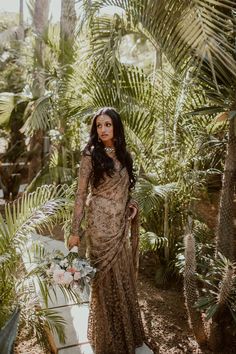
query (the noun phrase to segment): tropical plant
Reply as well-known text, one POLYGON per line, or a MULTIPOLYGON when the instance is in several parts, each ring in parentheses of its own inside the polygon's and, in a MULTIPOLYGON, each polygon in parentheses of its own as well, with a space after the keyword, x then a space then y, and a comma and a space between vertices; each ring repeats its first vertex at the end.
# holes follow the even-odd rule
POLYGON ((128 144, 135 157, 136 170, 139 177, 135 195, 141 205, 142 226, 144 230, 145 245, 153 248, 153 244, 159 245, 158 250, 165 272, 171 264, 168 274, 173 274, 173 261, 176 255, 178 244, 182 237, 191 202, 198 194, 208 176, 214 173, 219 173, 222 168, 220 163, 225 144, 217 136, 213 129, 208 129, 212 117, 203 117, 192 124, 191 117, 186 113, 193 109, 192 102, 199 101, 205 102, 205 97, 198 94, 195 89, 187 86, 182 87, 187 78, 176 77, 164 70, 157 71, 154 80, 141 69, 117 63, 116 72, 118 79, 112 70, 106 75, 98 68, 95 59, 91 59, 90 67, 85 68, 82 63, 80 67, 75 67, 75 73, 71 78, 68 88, 71 93, 69 105, 74 115, 67 117, 72 126, 76 118, 80 128, 81 136, 86 135, 86 124, 93 113, 100 107, 106 105, 115 106, 120 112, 125 125, 128 144), (146 236, 148 231, 152 233, 152 242, 149 236, 149 243, 146 236), (162 242, 163 238, 167 238, 170 242, 162 242), (204 145, 204 154, 200 153, 204 145), (78 105, 78 95, 80 100, 78 105))
POLYGON ((23 99, 27 105, 18 132, 24 133, 25 137, 35 140, 27 153, 25 152, 21 160, 30 163, 30 170, 29 183, 34 175, 36 176, 31 184, 31 188, 46 183, 64 183, 70 181, 74 174, 70 166, 74 167, 74 161, 75 157, 68 146, 70 141, 67 135, 66 112, 67 111, 61 91, 61 86, 65 88, 64 92, 65 94, 67 78, 71 70, 66 70, 71 67, 73 56, 73 43, 71 15, 73 10, 73 0, 68 7, 68 2, 62 2, 61 31, 58 24, 54 25, 47 23, 46 17, 47 17, 48 2, 31 2, 30 7, 30 11, 34 20, 34 40, 32 40, 32 36, 30 32, 25 47, 31 47, 31 55, 28 50, 20 55, 27 59, 28 75, 26 84, 22 93, 5 93, 1 95, 0 109, 1 123, 6 125, 7 121, 9 121, 14 110, 19 110, 19 105, 23 99), (50 139, 56 129, 59 132, 58 139, 55 139, 55 135, 50 139), (37 17, 41 13, 41 18, 45 23, 39 23, 37 17), (67 61, 65 58, 65 52, 68 56, 67 61), (51 139, 51 148, 49 149, 50 143, 51 139))
MULTIPOLYGON (((44 333, 47 328, 57 332, 60 340, 64 341, 64 320, 53 310, 47 308, 48 300, 56 290, 44 279, 40 277, 42 270, 40 266, 36 267, 26 267, 22 261, 22 257, 27 257, 28 261, 31 262, 31 254, 29 242, 29 236, 32 232, 39 231, 46 225, 49 229, 59 222, 70 219, 72 206, 67 196, 71 194, 66 186, 57 187, 52 186, 44 186, 34 192, 29 194, 25 193, 21 198, 11 204, 6 204, 5 211, 5 217, 0 215, 0 260, 1 264, 0 271, 0 292, 1 312, 0 327, 2 327, 6 322, 16 305, 20 307, 20 325, 26 326, 30 331, 34 332, 41 344, 48 344, 44 333), (36 280, 40 287, 40 293, 46 307, 41 305, 39 298, 36 294, 36 280), (49 292, 51 288, 53 292, 49 292)), ((67 297, 78 300, 78 295, 72 290, 61 287, 63 294, 67 297)), ((38 256, 43 256, 42 249, 36 243, 34 249, 38 256)))
MULTIPOLYGON (((118 93, 120 95, 119 70, 119 65, 116 54, 122 36, 128 33, 137 32, 149 39, 157 49, 160 49, 174 69, 183 78, 188 76, 187 86, 196 84, 196 98, 192 112, 213 118, 216 113, 222 113, 217 120, 228 119, 228 151, 226 157, 225 168, 219 213, 219 221, 217 235, 217 245, 216 260, 220 251, 223 255, 234 262, 236 257, 234 242, 235 227, 233 217, 236 164, 235 113, 236 64, 235 55, 235 3, 227 0, 189 1, 185 2, 176 0, 154 2, 147 0, 134 1, 130 0, 123 1, 121 0, 93 1, 92 6, 89 0, 83 2, 85 11, 83 20, 87 22, 91 29, 91 53, 96 61, 97 68, 108 78, 113 70, 118 93), (116 14, 113 19, 104 18, 99 14, 100 8, 111 5, 116 6, 123 10, 122 15, 116 14)), ((190 317, 193 321, 195 316, 199 319, 198 326, 199 335, 195 332, 197 338, 201 344, 207 339, 201 319, 192 306, 198 298, 196 287, 194 259, 193 251, 185 251, 190 254, 186 261, 186 288, 185 293, 190 317), (192 293, 195 297, 191 298, 192 293)), ((225 322, 221 321, 221 316, 217 315, 213 320, 214 334, 211 338, 211 343, 215 343, 214 347, 217 347, 220 337, 220 345, 224 345, 223 335, 225 327, 225 322)), ((201 182, 201 176, 198 172, 199 168, 198 157, 190 168, 191 172, 196 171, 195 176, 201 182)), ((170 114, 164 117, 164 134, 165 138, 170 121, 170 114)), ((179 115, 176 115, 173 133, 178 133, 179 115)), ((171 151, 171 144, 165 139, 165 152, 171 151)), ((168 201, 165 205, 164 213, 168 215, 168 201)), ((172 171, 167 163, 165 173, 172 171)), ((179 112, 183 112, 183 105, 179 105, 179 112)), ((195 126, 192 121, 191 128, 195 126)), ((217 161, 218 166, 221 161, 217 161)))
MULTIPOLYGON (((24 166, 20 165, 20 155, 26 152, 23 136, 19 129, 22 127, 22 119, 25 106, 24 100, 17 93, 23 89, 26 76, 26 70, 22 59, 22 55, 25 45, 21 39, 21 36, 16 38, 8 41, 0 50, 1 59, 0 70, 1 73, 0 92, 0 116, 1 114, 0 125, 4 130, 6 139, 8 142, 8 146, 4 154, 1 151, 1 161, 6 166, 1 166, 1 173, 0 184, 6 199, 13 197, 14 198, 18 191, 20 180, 20 174, 23 174, 24 166), (18 103, 18 106, 16 110, 16 103, 18 103), (11 92, 4 92, 7 91, 8 90, 11 92)), ((12 26, 10 21, 6 25, 8 28, 12 26)), ((0 24, 4 25, 8 19, 3 19, 6 20, 0 24)))
MULTIPOLYGON (((61 157, 71 167, 74 162, 74 155, 70 153, 71 149, 81 148, 86 139, 88 122, 92 114, 100 107, 110 105, 115 106, 121 113, 126 128, 128 145, 135 156, 137 173, 139 178, 136 195, 142 207, 141 211, 144 243, 152 248, 154 244, 163 262, 167 268, 179 263, 178 255, 189 214, 195 216, 193 199, 201 197, 200 192, 211 175, 222 173, 222 158, 225 153, 225 147, 228 140, 226 134, 228 123, 220 125, 213 121, 216 113, 223 112, 216 120, 221 121, 229 116, 229 140, 230 146, 228 159, 233 165, 226 163, 225 178, 223 188, 217 249, 233 261, 235 251, 232 245, 233 235, 233 201, 232 184, 235 180, 235 140, 233 131, 235 110, 235 4, 229 0, 186 1, 172 0, 155 2, 150 0, 81 0, 84 11, 80 19, 79 29, 84 28, 90 33, 86 38, 82 35, 74 54, 80 62, 70 62, 70 73, 63 71, 58 59, 59 40, 51 41, 49 36, 45 36, 45 61, 48 75, 45 85, 50 93, 53 104, 49 117, 42 113, 49 111, 41 108, 47 100, 42 99, 42 104, 33 106, 41 121, 49 124, 48 118, 54 119, 52 126, 59 134, 58 142, 51 157, 49 167, 54 168, 61 157), (149 66, 147 71, 121 62, 119 49, 123 38, 132 34, 138 39, 150 41, 155 49, 151 75, 149 66), (100 10, 109 5, 117 6, 120 10, 112 16, 103 16, 100 10), (61 145, 59 139, 67 140, 69 153, 58 154, 61 145), (64 138, 57 128, 57 122, 63 123, 65 133, 64 138), (53 58, 53 67, 47 58, 53 58), (229 217, 223 212, 230 209, 229 217), (65 73, 66 81, 61 79, 65 73), (228 217, 226 226, 224 217, 228 217), (88 45, 88 50, 83 49, 88 45)), ((196 288, 197 282, 195 278, 194 257, 189 257, 185 264, 189 266, 191 278, 186 293, 190 316, 195 314, 193 306, 198 296, 196 288), (196 296, 193 302, 188 296, 193 291, 196 296)), ((26 124, 33 131, 36 120, 26 124)), ((203 327, 199 327, 202 332, 199 341, 205 340, 203 327)), ((44 175, 50 177, 49 168, 44 175)))

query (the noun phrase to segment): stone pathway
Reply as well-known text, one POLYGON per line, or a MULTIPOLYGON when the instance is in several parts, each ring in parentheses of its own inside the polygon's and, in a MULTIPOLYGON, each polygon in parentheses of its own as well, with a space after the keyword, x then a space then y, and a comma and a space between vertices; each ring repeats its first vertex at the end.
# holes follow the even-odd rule
MULTIPOLYGON (((87 328, 89 307, 88 298, 85 294, 83 297, 83 302, 79 304, 68 301, 67 302, 59 288, 56 297, 52 294, 52 301, 49 301, 49 308, 57 311, 67 322, 65 331, 66 337, 66 344, 61 344, 56 334, 53 334, 53 340, 58 354, 94 354, 87 338, 87 328)), ((56 249, 61 251, 66 255, 68 252, 62 241, 57 241, 45 236, 36 235, 32 235, 29 241, 29 250, 32 243, 38 242, 44 244, 48 252, 56 249)), ((145 344, 141 347, 136 349, 136 354, 151 354, 153 353, 145 344)), ((29 258, 27 254, 22 257, 27 268, 34 267, 33 261, 29 262, 29 258)))

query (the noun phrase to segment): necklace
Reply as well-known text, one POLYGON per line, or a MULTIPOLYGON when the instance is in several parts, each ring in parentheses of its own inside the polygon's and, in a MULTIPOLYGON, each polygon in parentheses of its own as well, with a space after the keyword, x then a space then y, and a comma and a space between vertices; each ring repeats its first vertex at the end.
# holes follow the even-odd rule
POLYGON ((110 153, 115 151, 116 150, 112 147, 104 147, 105 152, 110 153))

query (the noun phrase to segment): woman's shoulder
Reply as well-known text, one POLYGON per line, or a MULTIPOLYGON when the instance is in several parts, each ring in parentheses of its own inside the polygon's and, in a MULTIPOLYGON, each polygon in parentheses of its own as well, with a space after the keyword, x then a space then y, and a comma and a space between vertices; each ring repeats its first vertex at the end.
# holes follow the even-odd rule
POLYGON ((91 150, 85 147, 81 152, 81 157, 79 162, 79 166, 80 170, 91 170, 92 166, 91 154, 91 150))
POLYGON ((87 157, 85 156, 91 157, 93 149, 95 148, 92 146, 91 147, 85 146, 85 147, 82 151, 82 156, 87 157))

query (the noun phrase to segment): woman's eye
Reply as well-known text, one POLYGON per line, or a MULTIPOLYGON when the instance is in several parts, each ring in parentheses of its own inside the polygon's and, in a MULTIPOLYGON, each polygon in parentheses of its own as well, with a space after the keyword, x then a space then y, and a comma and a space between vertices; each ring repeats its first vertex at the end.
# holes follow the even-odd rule
POLYGON ((100 128, 101 127, 100 123, 98 126, 97 124, 97 128, 100 128))
POLYGON ((107 123, 106 126, 109 127, 111 126, 111 123, 107 123))

